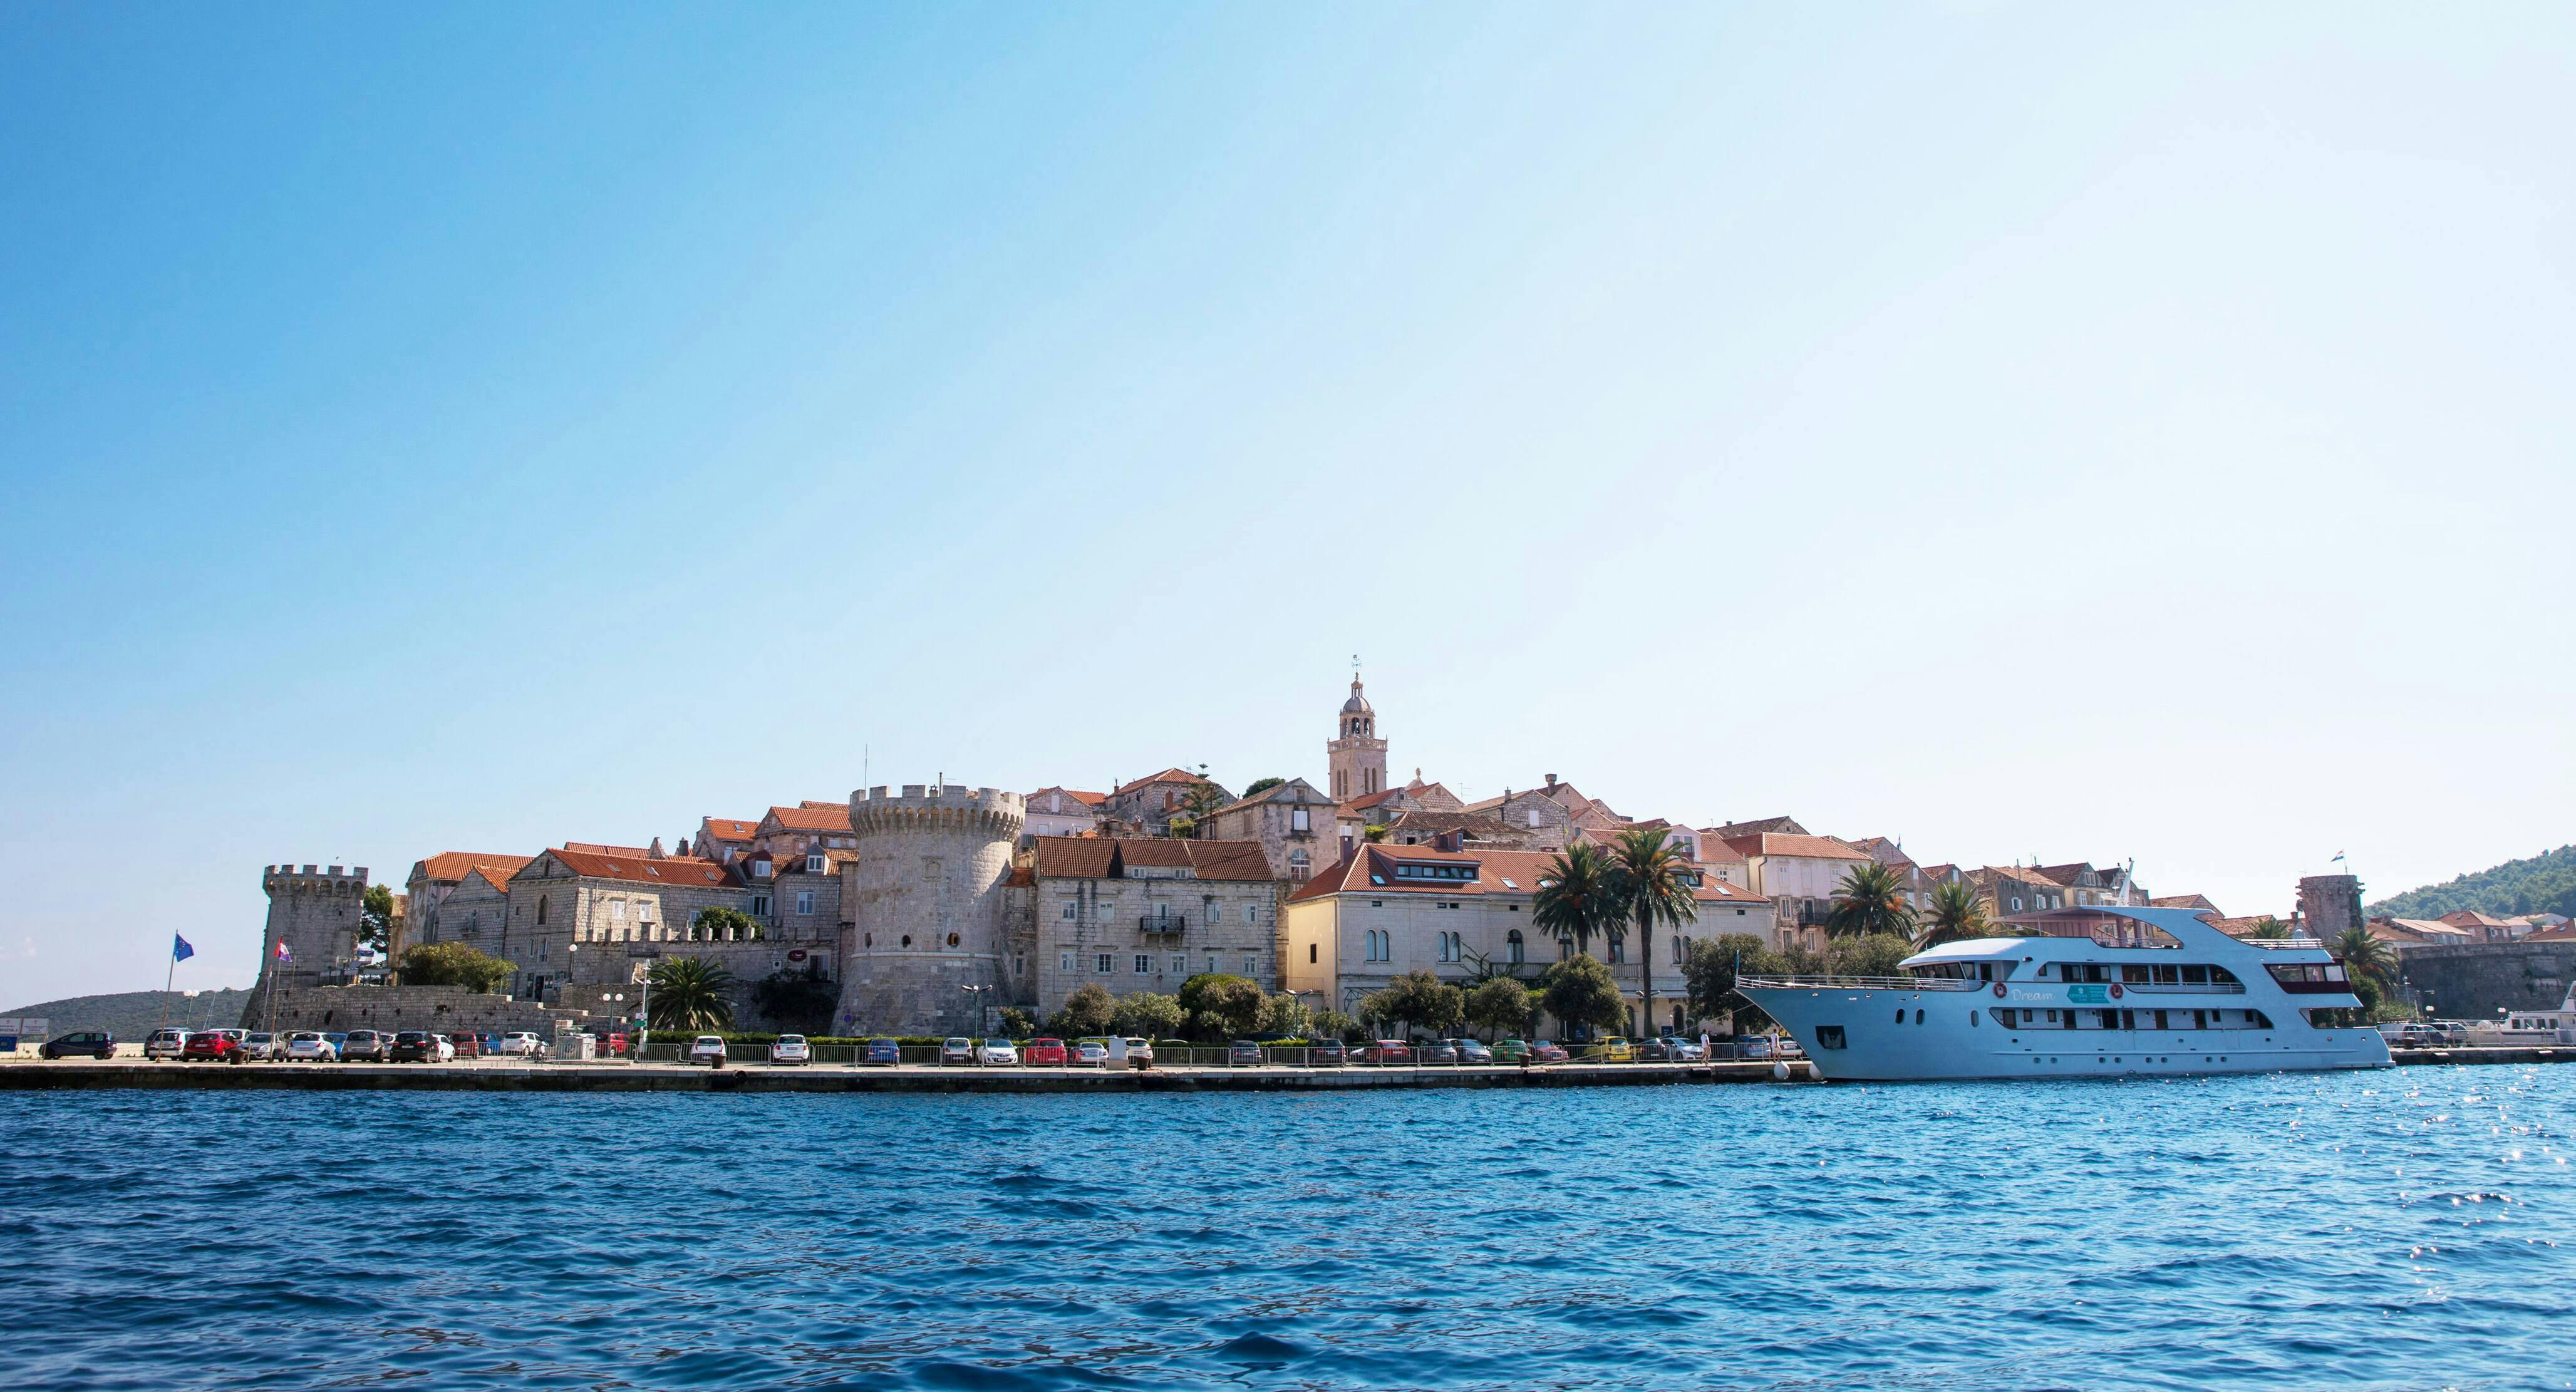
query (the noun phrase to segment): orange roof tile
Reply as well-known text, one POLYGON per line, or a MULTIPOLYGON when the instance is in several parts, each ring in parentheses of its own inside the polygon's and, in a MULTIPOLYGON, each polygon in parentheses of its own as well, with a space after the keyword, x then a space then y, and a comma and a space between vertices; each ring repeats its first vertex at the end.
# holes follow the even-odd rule
POLYGON ((639 852, 625 853, 587 849, 572 844, 547 853, 580 876, 662 885, 699 888, 741 883, 729 867, 698 857, 666 857, 654 860, 639 852))
POLYGON ((1275 878, 1259 842, 1146 838, 1034 837, 1036 873, 1046 878, 1111 878, 1120 876, 1128 866, 1169 869, 1188 868, 1201 880, 1266 880, 1275 878))
POLYGON ((1746 856, 1756 855, 1860 861, 1872 860, 1867 854, 1831 837, 1782 833, 1758 833, 1722 838, 1729 847, 1746 856))
POLYGON ((851 830, 849 804, 817 804, 807 803, 794 807, 772 806, 763 820, 763 826, 774 819, 783 830, 811 832, 846 832, 851 830))
POLYGON ((747 841, 756 834, 758 823, 754 820, 710 817, 702 818, 702 837, 709 836, 722 840, 747 841))
POLYGON ((478 866, 492 866, 501 870, 505 879, 532 860, 534 856, 450 851, 428 857, 416 864, 412 878, 424 879, 433 882, 458 881, 478 866))

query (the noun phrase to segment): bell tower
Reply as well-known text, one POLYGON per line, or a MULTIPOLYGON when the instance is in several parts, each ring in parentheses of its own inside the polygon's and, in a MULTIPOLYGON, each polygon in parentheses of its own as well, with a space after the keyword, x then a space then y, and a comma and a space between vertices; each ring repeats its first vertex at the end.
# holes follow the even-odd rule
POLYGON ((1387 742, 1375 735, 1373 710, 1365 697, 1355 661, 1349 697, 1339 711, 1337 736, 1328 742, 1329 792, 1336 802, 1346 802, 1387 788, 1387 742))

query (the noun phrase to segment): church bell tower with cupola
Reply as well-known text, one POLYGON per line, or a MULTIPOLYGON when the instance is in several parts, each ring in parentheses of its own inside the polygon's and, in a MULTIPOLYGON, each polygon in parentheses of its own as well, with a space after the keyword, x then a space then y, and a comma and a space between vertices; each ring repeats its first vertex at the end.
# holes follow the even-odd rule
POLYGON ((1328 743, 1329 789, 1334 801, 1342 803, 1387 789, 1387 742, 1374 734, 1374 713, 1363 693, 1362 683, 1355 668, 1349 696, 1339 711, 1337 737, 1328 743))

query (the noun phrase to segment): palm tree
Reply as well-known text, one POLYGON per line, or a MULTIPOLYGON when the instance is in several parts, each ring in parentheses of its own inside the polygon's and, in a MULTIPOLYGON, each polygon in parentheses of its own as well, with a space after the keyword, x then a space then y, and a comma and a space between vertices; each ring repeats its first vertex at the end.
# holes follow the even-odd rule
POLYGON ((1573 945, 1576 954, 1588 954, 1589 942, 1596 933, 1606 933, 1608 924, 1622 917, 1624 909, 1610 880, 1609 866, 1596 847, 1580 841, 1558 856, 1541 873, 1531 910, 1535 927, 1573 945))
POLYGON ((648 970, 649 1016, 652 1027, 689 1032, 730 1028, 734 1019, 734 1009, 728 994, 735 984, 734 974, 724 966, 691 956, 661 959, 648 970))
POLYGON ((1982 904, 1973 885, 1964 880, 1951 880, 1936 888, 1931 898, 1928 918, 1914 944, 1920 950, 1948 943, 1991 936, 1991 930, 1982 904))
POLYGON ((1643 1013, 1640 1034, 1652 1036, 1655 1028, 1651 970, 1658 927, 1677 928, 1696 919, 1695 891, 1700 877, 1683 846, 1670 841, 1664 828, 1622 831, 1606 860, 1612 891, 1640 939, 1641 1009, 1643 1013))
POLYGON ((2329 945, 2334 955, 2344 962, 2348 977, 2367 977, 2382 988, 2383 994, 2393 987, 2396 968, 2395 954, 2387 942, 2372 936, 2365 926, 2356 924, 2337 935, 2329 945))
POLYGON ((1910 937, 1915 914, 1905 901, 1901 879, 1893 868, 1874 861, 1849 871, 1836 892, 1826 926, 1828 937, 1892 934, 1910 937))

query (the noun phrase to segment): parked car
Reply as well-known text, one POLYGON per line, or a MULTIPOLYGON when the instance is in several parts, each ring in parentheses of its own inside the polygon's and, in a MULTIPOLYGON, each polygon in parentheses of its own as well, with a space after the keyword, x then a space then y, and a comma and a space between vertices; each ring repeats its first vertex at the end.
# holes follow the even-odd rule
POLYGON ((975 1063, 984 1066, 1015 1066, 1019 1061, 1019 1052, 1014 1042, 1006 1038, 995 1037, 982 1041, 975 1052, 975 1063))
POLYGON ((1229 1045, 1227 1061, 1229 1067, 1248 1066, 1263 1066, 1266 1060, 1264 1047, 1258 1042, 1246 1040, 1234 1040, 1229 1045))
POLYGON ((1414 1060, 1411 1046, 1402 1040, 1380 1039, 1363 1046, 1357 1053, 1356 1062, 1378 1065, 1409 1064, 1414 1060))
POLYGON ((146 1059, 178 1059, 182 1057, 189 1032, 183 1029, 171 1028, 156 1029, 147 1039, 144 1047, 146 1059))
POLYGON ((479 1033, 470 1031, 452 1033, 448 1037, 455 1059, 473 1059, 481 1057, 484 1052, 483 1038, 479 1033))
POLYGON ((331 1044, 335 1060, 345 1045, 347 1038, 346 1033, 338 1032, 325 1032, 323 1038, 331 1044))
POLYGON ((1459 1063, 1466 1064, 1489 1065, 1496 1061, 1493 1051, 1480 1041, 1462 1038, 1446 1041, 1457 1051, 1459 1063))
POLYGON ((337 1049, 323 1033, 309 1031, 298 1031, 286 1035, 284 1058, 288 1061, 336 1061, 337 1049))
POLYGON ((1635 1062, 1636 1054, 1635 1046, 1624 1037, 1610 1037, 1596 1041, 1587 1047, 1583 1055, 1585 1062, 1635 1062))
POLYGON ((1678 1040, 1671 1036, 1659 1036, 1636 1044, 1633 1054, 1635 1061, 1652 1062, 1680 1062, 1684 1060, 1678 1040))
POLYGON ((1518 1063, 1532 1052, 1532 1046, 1527 1042, 1517 1038, 1505 1038, 1494 1044, 1490 1050, 1497 1061, 1505 1063, 1518 1063))
POLYGON ((704 1064, 712 1068, 721 1068, 726 1061, 727 1053, 725 1041, 720 1036, 709 1034, 696 1036, 685 1053, 685 1061, 691 1065, 704 1064))
POLYGON ((1065 1043, 1060 1038, 1040 1037, 1031 1040, 1023 1052, 1023 1061, 1030 1066, 1065 1065, 1068 1057, 1065 1043))
POLYGON ((41 1058, 58 1059, 79 1055, 105 1060, 112 1058, 115 1047, 113 1035, 104 1029, 69 1033, 49 1040, 40 1049, 41 1058))
POLYGON ((243 1038, 244 1057, 250 1061, 277 1061, 283 1057, 283 1036, 272 1032, 254 1031, 245 1034, 243 1038))
POLYGON ((243 1043, 244 1031, 233 1029, 192 1032, 187 1038, 180 1055, 184 1061, 217 1061, 239 1063, 246 1061, 243 1043))
POLYGON ((900 1046, 898 1040, 891 1038, 878 1038, 868 1041, 861 1059, 862 1063, 870 1065, 898 1065, 901 1061, 900 1046))
POLYGON ((1766 1060, 1774 1057, 1775 1045, 1772 1037, 1765 1035, 1751 1035, 1738 1038, 1735 1042, 1736 1057, 1748 1060, 1766 1060))
POLYGON ((1418 1062, 1425 1064, 1443 1064, 1454 1065, 1460 1062, 1459 1051, 1452 1042, 1445 1040, 1433 1040, 1425 1043, 1417 1050, 1418 1062))
POLYGON ((387 1054, 392 1062, 448 1062, 455 1057, 454 1047, 444 1036, 428 1031, 402 1031, 394 1034, 387 1054))
POLYGON ((1343 1067, 1349 1060, 1348 1049, 1338 1040, 1325 1040, 1314 1043, 1308 1050, 1307 1061, 1310 1067, 1343 1067))
POLYGON ((974 1040, 967 1037, 951 1037, 944 1040, 940 1048, 939 1063, 944 1066, 953 1065, 967 1065, 972 1063, 975 1046, 974 1040))
POLYGON ((1068 1066, 1106 1068, 1110 1061, 1109 1041, 1102 1037, 1085 1037, 1073 1041, 1068 1050, 1068 1066))
POLYGON ((1148 1038, 1130 1037, 1122 1041, 1125 1047, 1126 1061, 1133 1069, 1147 1069, 1153 1066, 1154 1053, 1152 1043, 1148 1038))
POLYGON ((805 1035, 792 1034, 780 1034, 769 1048, 769 1061, 774 1065, 805 1065, 811 1063, 811 1050, 805 1035))
POLYGON ((542 1040, 534 1032, 518 1031, 499 1035, 493 1052, 501 1056, 531 1058, 543 1057, 545 1050, 542 1040))
POLYGON ((1568 1062, 1570 1058, 1569 1052, 1557 1043, 1545 1041, 1540 1041, 1529 1045, 1530 1060, 1536 1064, 1556 1064, 1568 1062))
POLYGON ((346 1062, 357 1061, 384 1062, 390 1060, 394 1037, 391 1033, 371 1030, 354 1030, 348 1032, 339 1052, 340 1060, 346 1062))

